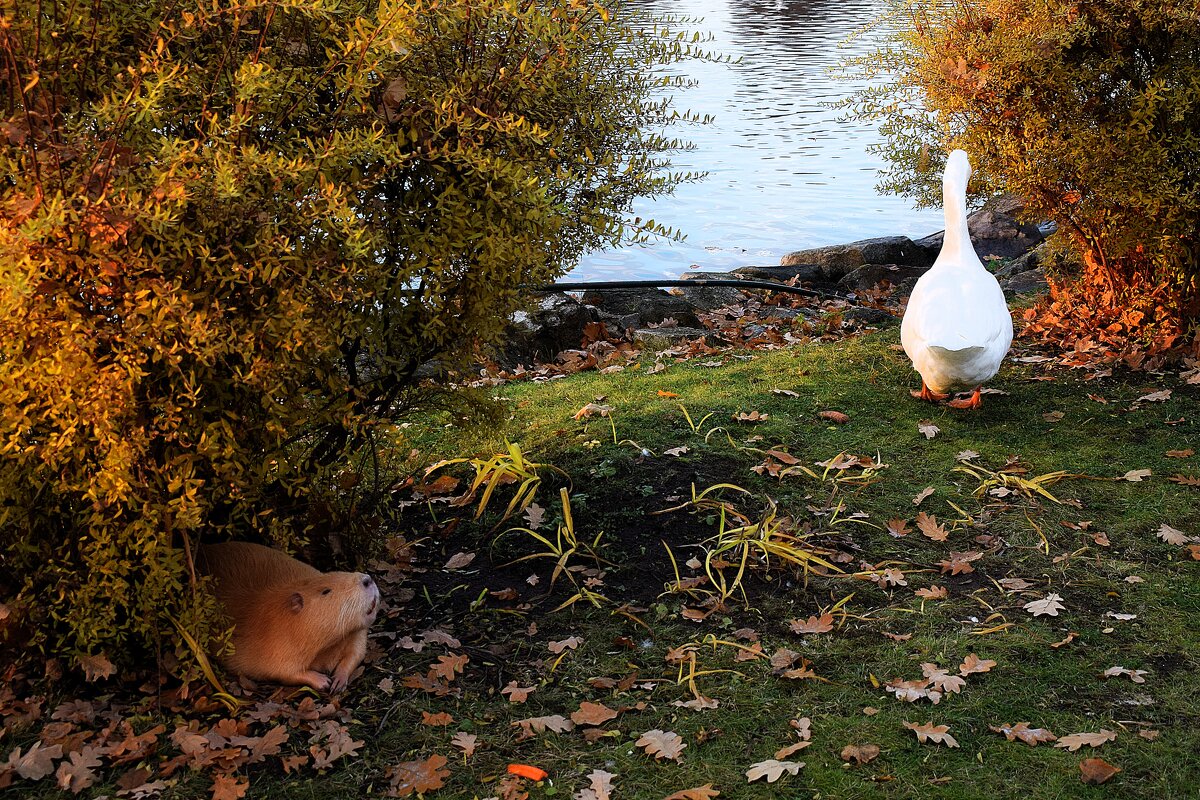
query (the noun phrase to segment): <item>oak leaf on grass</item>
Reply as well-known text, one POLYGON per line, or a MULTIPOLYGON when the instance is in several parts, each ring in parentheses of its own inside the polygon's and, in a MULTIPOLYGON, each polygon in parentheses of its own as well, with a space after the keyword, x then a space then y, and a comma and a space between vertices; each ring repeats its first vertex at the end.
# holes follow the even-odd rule
POLYGON ((985 673, 989 671, 998 664, 996 661, 988 659, 981 659, 973 652, 967 656, 959 667, 959 674, 965 676, 978 673, 985 673))
POLYGON ((916 517, 916 524, 921 533, 931 540, 941 542, 947 539, 948 533, 944 526, 937 521, 936 516, 928 514, 925 512, 919 512, 916 517))
POLYGON ((226 774, 218 774, 214 778, 211 788, 211 800, 240 800, 245 797, 250 787, 248 779, 226 774))
POLYGON ((940 725, 936 726, 931 723, 919 724, 903 721, 903 725, 914 732, 920 743, 932 742, 936 744, 944 744, 948 747, 955 748, 959 747, 958 743, 949 732, 949 725, 940 725))
POLYGON ((804 762, 780 761, 773 759, 769 759, 752 765, 746 772, 748 783, 765 778, 768 783, 772 783, 778 780, 785 772, 794 776, 798 774, 799 770, 805 766, 804 762))
POLYGON ((390 785, 385 797, 404 797, 417 793, 424 793, 442 788, 446 779, 451 774, 445 767, 447 759, 441 755, 435 754, 426 759, 404 762, 394 765, 387 770, 387 775, 390 785))
POLYGON ((789 622, 789 626, 792 631, 797 634, 817 634, 830 632, 833 628, 833 614, 828 612, 823 614, 819 617, 815 616, 810 616, 806 621, 792 620, 789 622))
POLYGON ((1065 606, 1060 602, 1063 599, 1057 593, 1050 593, 1045 598, 1027 603, 1022 607, 1035 617, 1044 615, 1057 616, 1059 611, 1065 610, 1065 606))
POLYGON ((77 794, 93 785, 98 777, 93 770, 103 765, 99 755, 104 751, 93 745, 86 745, 80 750, 67 753, 67 758, 60 763, 56 775, 56 780, 59 788, 77 794))
POLYGON ((996 726, 988 726, 991 731, 1005 735, 1010 742, 1016 740, 1035 747, 1038 743, 1056 741, 1055 735, 1047 729, 1041 728, 1030 728, 1027 722, 1019 722, 1014 725, 1006 723, 996 726))
POLYGON ((1105 729, 1095 732, 1077 733, 1062 737, 1055 746, 1059 748, 1065 748, 1073 753, 1083 746, 1098 747, 1106 743, 1117 739, 1117 732, 1105 729))
POLYGON ((462 731, 457 731, 450 741, 450 744, 461 749, 465 758, 470 758, 478 747, 478 736, 473 734, 462 731))
POLYGON ((615 774, 599 769, 595 769, 588 775, 589 785, 574 795, 574 800, 610 800, 613 788, 612 783, 615 774))
POLYGON ((716 789, 710 784, 706 784, 702 786, 681 790, 665 797, 664 800, 712 800, 720 795, 720 791, 716 789))
POLYGON ((635 744, 657 759, 671 759, 677 761, 681 760, 681 753, 687 746, 680 736, 674 732, 657 729, 653 729, 642 734, 635 744))
POLYGON ((525 702, 530 694, 536 690, 536 687, 522 687, 518 685, 516 681, 511 681, 499 692, 503 695, 506 695, 510 704, 520 704, 525 702))

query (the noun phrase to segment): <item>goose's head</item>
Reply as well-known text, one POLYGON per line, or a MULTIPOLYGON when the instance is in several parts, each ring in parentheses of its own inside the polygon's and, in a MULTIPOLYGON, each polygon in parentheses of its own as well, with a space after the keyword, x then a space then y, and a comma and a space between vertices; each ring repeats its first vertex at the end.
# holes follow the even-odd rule
POLYGON ((965 195, 967 183, 972 173, 971 167, 967 153, 959 148, 949 153, 943 177, 943 187, 946 192, 954 191, 965 195))

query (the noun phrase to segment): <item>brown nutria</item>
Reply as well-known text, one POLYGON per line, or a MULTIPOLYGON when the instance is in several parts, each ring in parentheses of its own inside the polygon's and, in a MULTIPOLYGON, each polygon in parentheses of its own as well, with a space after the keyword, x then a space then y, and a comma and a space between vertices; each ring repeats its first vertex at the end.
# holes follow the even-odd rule
POLYGON ((220 657, 221 663, 231 671, 250 678, 294 685, 307 685, 319 691, 340 692, 365 656, 368 628, 375 619, 380 603, 380 591, 368 574, 349 572, 322 572, 279 551, 253 543, 233 542, 202 546, 198 563, 202 571, 214 577, 214 593, 233 625, 232 640, 233 652, 220 657))

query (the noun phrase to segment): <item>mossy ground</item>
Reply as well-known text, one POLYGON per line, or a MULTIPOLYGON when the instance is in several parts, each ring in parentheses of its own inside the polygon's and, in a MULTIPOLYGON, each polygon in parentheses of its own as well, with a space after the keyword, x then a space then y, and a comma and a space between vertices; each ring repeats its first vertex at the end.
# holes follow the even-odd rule
MULTIPOLYGON (((893 330, 839 342, 767 352, 702 357, 654 371, 652 357, 617 374, 584 374, 542 383, 510 383, 495 391, 510 413, 498 431, 458 422, 407 428, 397 454, 419 449, 421 461, 490 454, 511 440, 533 459, 565 470, 569 482, 546 469, 535 501, 548 511, 540 531, 551 535, 561 515, 557 489, 568 485, 576 531, 588 540, 603 530, 598 553, 607 561, 598 608, 581 601, 553 611, 575 591, 564 576, 550 589, 551 559, 507 563, 545 549, 525 533, 494 534, 523 520, 496 523, 515 486, 500 487, 480 522, 471 520, 475 507, 421 502, 397 513, 418 565, 401 584, 414 594, 376 627, 379 651, 343 702, 365 747, 324 774, 283 775, 277 768, 251 774, 251 798, 362 797, 386 792, 388 766, 441 754, 450 773, 436 798, 494 797, 508 763, 532 764, 549 772, 549 781, 523 786, 532 798, 573 797, 595 768, 616 774, 614 797, 659 799, 682 789, 712 784, 723 798, 1193 798, 1200 783, 1200 560, 1154 536, 1162 523, 1200 535, 1200 489, 1168 481, 1171 474, 1200 474, 1200 457, 1177 454, 1200 446, 1200 392, 1167 376, 1132 374, 1086 379, 1089 370, 1047 369, 1043 363, 1006 363, 981 411, 958 411, 909 399, 915 380, 893 330), (698 623, 680 612, 701 602, 664 589, 676 578, 671 555, 685 578, 703 573, 684 565, 720 527, 714 511, 655 514, 718 482, 748 490, 720 494, 754 519, 772 501, 814 545, 849 554, 840 575, 813 575, 779 565, 746 577, 746 590, 698 623), (920 679, 925 661, 954 672, 970 652, 997 664, 936 704, 901 702, 879 685, 893 679, 920 679), (403 686, 404 676, 423 675, 447 648, 405 649, 399 639, 437 627, 453 634, 470 660, 445 697, 403 686), (1071 475, 1046 488, 1060 502, 1020 491, 1002 498, 977 492, 981 480, 958 469, 966 463, 997 470, 1018 456, 1026 479, 1058 471, 1071 475), (556 714, 569 717, 585 700, 624 710, 590 743, 581 729, 521 738, 517 719, 556 714), (1022 722, 1064 735, 1110 729, 1116 741, 1076 752, 1008 740, 988 727, 1022 722), (807 765, 776 783, 747 782, 745 770, 798 740, 790 720, 811 719, 811 745, 790 757, 807 765), (787 647, 810 661, 817 680, 779 678, 766 659, 734 660, 750 628, 767 656, 787 647), (814 465, 841 453, 871 456, 886 465, 873 480, 855 483, 814 465), (656 761, 633 743, 651 729, 677 732, 687 744, 679 761, 656 761), (683 668, 666 660, 670 649, 695 643, 695 690, 720 704, 702 712, 673 704, 694 698, 683 668), (777 478, 752 471, 770 448, 785 451, 818 474, 777 478), (1078 764, 1095 755, 1123 770, 1103 786, 1084 785, 1078 764), (959 748, 919 743, 905 722, 947 725, 959 748), (786 624, 836 607, 829 633, 797 635, 786 624), (980 551, 971 574, 944 575, 938 565, 953 551, 980 551), (936 516, 951 532, 943 543, 926 538, 912 523, 919 510, 936 516), (869 764, 848 766, 838 755, 846 745, 869 743, 882 750, 869 764), (1034 617, 1021 607, 1054 592, 1066 608, 1056 616, 1034 617), (902 570, 907 584, 889 588, 867 578, 887 566, 902 570), (467 759, 449 741, 459 730, 479 737, 477 751, 467 759), (524 704, 511 704, 499 691, 511 682, 535 689, 524 704), (1114 665, 1146 672, 1143 683, 1100 675, 1114 665), (611 406, 610 417, 572 418, 589 401, 611 406), (591 679, 634 675, 628 688, 596 688, 591 679), (476 554, 460 571, 441 569, 459 551, 476 554), (946 586, 946 600, 923 600, 914 589, 946 586), (896 538, 885 527, 892 518, 910 521, 908 535, 896 538), (756 424, 737 423, 732 415, 755 410, 770 417, 756 424), (578 648, 552 654, 549 642, 582 637, 578 648), (823 409, 845 412, 850 421, 839 426, 817 416, 823 409), (422 725, 423 712, 453 716, 447 726, 422 725), (1166 402, 1134 401, 1165 387, 1174 391, 1166 402), (1141 481, 1115 480, 1133 469, 1152 471, 1141 481), (1005 589, 1004 578, 1024 578, 1027 590, 1005 589), (925 420, 941 430, 931 439, 918 429, 925 420)), ((206 791, 201 778, 171 788, 179 796, 206 791)))

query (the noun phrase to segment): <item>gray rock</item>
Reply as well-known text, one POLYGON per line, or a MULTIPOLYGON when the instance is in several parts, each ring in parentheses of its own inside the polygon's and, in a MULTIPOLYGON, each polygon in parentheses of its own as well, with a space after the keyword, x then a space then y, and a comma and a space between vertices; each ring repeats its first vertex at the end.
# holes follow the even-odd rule
MULTIPOLYGON (((1045 239, 1046 234, 1039 226, 1019 222, 1017 217, 1023 208, 1022 200, 1013 195, 1003 195, 989 201, 980 209, 968 215, 968 228, 972 242, 979 257, 985 261, 991 258, 1014 258, 1025 253, 1045 239)), ((939 232, 915 242, 920 246, 932 249, 935 253, 941 249, 944 232, 939 232)))
POLYGON ((819 265, 815 264, 791 264, 787 265, 767 266, 747 266, 733 270, 734 275, 753 279, 768 280, 784 283, 798 276, 800 282, 807 282, 824 280, 824 276, 819 265))
POLYGON ((793 252, 781 258, 781 266, 806 265, 817 265, 823 278, 827 280, 839 280, 850 271, 866 264, 894 264, 917 267, 927 267, 931 265, 935 254, 904 236, 894 236, 877 238, 793 252))
POLYGON ((545 361, 552 359, 559 351, 580 347, 586 325, 599 319, 594 311, 567 294, 554 293, 541 296, 536 307, 529 311, 519 311, 513 315, 507 330, 502 359, 510 364, 528 363, 535 358, 545 361))
POLYGON ((1048 286, 1043 269, 1040 268, 1021 272, 1001 282, 1001 286, 1007 295, 1018 295, 1046 291, 1048 286))
POLYGON ((883 310, 870 307, 860 306, 849 309, 844 315, 845 320, 852 321, 874 326, 894 324, 899 322, 899 318, 883 310))
MULTIPOLYGON (((679 291, 684 300, 695 308, 702 310, 711 310, 725 306, 744 302, 745 296, 738 288, 725 286, 699 287, 682 287, 679 291)), ((682 280, 711 279, 744 279, 743 276, 718 272, 686 272, 680 276, 682 280)))
POLYGON ((708 346, 713 346, 725 343, 722 339, 709 330, 697 327, 666 327, 662 328, 640 328, 633 331, 632 336, 634 341, 651 350, 663 350, 668 349, 686 341, 703 338, 708 346))
POLYGON ((1046 245, 1043 243, 1026 253, 1005 264, 994 273, 998 280, 1002 280, 1042 266, 1046 245))
POLYGON ((839 286, 848 290, 863 290, 871 288, 885 280, 893 286, 899 286, 907 282, 915 283, 918 278, 927 271, 929 267, 920 267, 892 264, 866 264, 847 273, 839 282, 839 286))
POLYGON ((799 308, 795 308, 779 306, 763 306, 759 312, 759 316, 768 320, 790 320, 799 317, 806 317, 819 316, 819 312, 813 310, 805 307, 799 308))
POLYGON ((661 290, 626 290, 620 291, 590 291, 583 295, 583 303, 593 306, 605 313, 613 315, 617 319, 620 328, 641 328, 670 318, 675 320, 679 326, 701 328, 702 324, 696 315, 693 306, 684 298, 671 295, 661 290))

